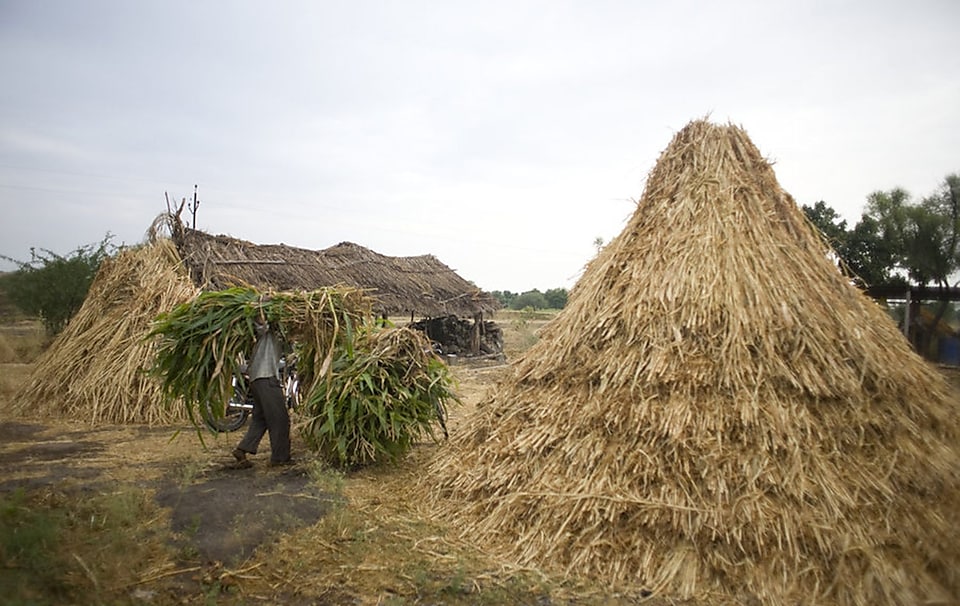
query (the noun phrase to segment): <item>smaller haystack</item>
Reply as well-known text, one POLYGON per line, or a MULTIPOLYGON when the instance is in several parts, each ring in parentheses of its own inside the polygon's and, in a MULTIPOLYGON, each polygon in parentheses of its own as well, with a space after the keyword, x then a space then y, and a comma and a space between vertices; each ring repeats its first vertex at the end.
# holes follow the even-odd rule
POLYGON ((199 292, 190 279, 171 240, 163 238, 152 238, 145 244, 123 250, 115 257, 104 261, 91 286, 83 305, 37 362, 31 380, 16 399, 16 406, 25 412, 84 420, 93 423, 169 423, 186 420, 185 409, 164 410, 159 382, 147 372, 153 361, 152 344, 144 340, 156 315, 195 297, 199 292))
POLYGON ((626 228, 587 267, 563 311, 543 330, 540 341, 512 366, 511 374, 482 401, 432 467, 427 481, 438 500, 430 507, 454 521, 466 537, 521 563, 625 588, 703 599, 706 603, 855 605, 943 603, 960 598, 960 511, 957 409, 942 376, 916 355, 888 316, 834 267, 826 247, 742 129, 696 121, 677 133, 649 176, 644 194, 626 228))

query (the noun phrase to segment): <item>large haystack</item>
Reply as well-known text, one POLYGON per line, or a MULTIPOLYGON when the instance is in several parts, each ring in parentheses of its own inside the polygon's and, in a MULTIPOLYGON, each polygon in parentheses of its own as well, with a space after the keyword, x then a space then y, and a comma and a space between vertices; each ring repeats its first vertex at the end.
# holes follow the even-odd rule
POLYGON ((643 198, 623 232, 590 263, 562 313, 544 331, 538 344, 514 364, 510 376, 483 401, 430 471, 439 506, 470 537, 522 563, 635 589, 706 598, 710 603, 829 604, 915 603, 959 594, 957 417, 942 377, 915 354, 886 314, 837 271, 820 240, 742 129, 696 121, 679 132, 651 172, 643 198))
POLYGON ((199 292, 190 279, 171 240, 160 238, 140 246, 124 250, 114 258, 104 261, 80 309, 37 362, 30 382, 17 398, 17 406, 26 411, 77 419, 93 423, 168 423, 186 420, 185 408, 177 407, 168 411, 163 407, 159 381, 147 373, 154 359, 152 344, 144 340, 156 315, 196 296, 199 292))

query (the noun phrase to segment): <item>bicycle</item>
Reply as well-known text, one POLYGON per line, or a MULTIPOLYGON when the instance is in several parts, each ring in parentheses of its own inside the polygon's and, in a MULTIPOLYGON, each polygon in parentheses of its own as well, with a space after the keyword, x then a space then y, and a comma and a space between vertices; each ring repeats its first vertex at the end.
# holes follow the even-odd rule
MULTIPOLYGON (((249 389, 249 378, 247 374, 247 364, 241 364, 240 373, 232 378, 233 393, 224 407, 222 416, 218 415, 213 402, 206 401, 200 410, 203 421, 211 430, 222 433, 235 431, 244 426, 253 410, 254 401, 249 389)), ((292 410, 300 406, 299 378, 296 371, 295 356, 288 362, 287 357, 283 356, 280 361, 279 368, 280 381, 283 388, 287 407, 292 410)))

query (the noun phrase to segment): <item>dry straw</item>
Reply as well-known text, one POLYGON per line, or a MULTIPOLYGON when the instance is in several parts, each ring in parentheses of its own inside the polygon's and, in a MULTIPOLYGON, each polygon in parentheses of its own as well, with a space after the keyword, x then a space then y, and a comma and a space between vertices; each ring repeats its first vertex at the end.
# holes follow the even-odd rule
POLYGON ((310 290, 337 285, 345 285, 365 290, 374 297, 374 309, 379 313, 390 315, 408 315, 412 313, 426 317, 446 315, 471 316, 477 313, 494 311, 500 306, 494 296, 484 292, 433 256, 397 257, 385 256, 359 245, 345 242, 317 252, 285 245, 259 245, 222 235, 216 236, 185 227, 177 217, 169 216, 170 229, 178 250, 194 281, 205 289, 218 290, 237 284, 248 284, 262 290, 310 290))
POLYGON ((695 120, 676 135, 649 176, 646 190, 625 230, 588 265, 567 306, 493 393, 484 400, 434 464, 427 480, 441 510, 469 536, 519 562, 615 585, 719 602, 781 604, 903 604, 957 597, 960 587, 957 415, 943 378, 914 353, 889 317, 836 269, 825 246, 742 129, 695 120))
POLYGON ((15 399, 15 407, 25 412, 83 420, 92 424, 107 423, 169 423, 186 420, 185 410, 164 411, 159 382, 147 373, 153 361, 152 344, 144 340, 156 315, 196 296, 199 291, 190 280, 170 239, 156 239, 147 244, 125 250, 103 263, 82 306, 64 330, 38 360, 30 381, 15 399))

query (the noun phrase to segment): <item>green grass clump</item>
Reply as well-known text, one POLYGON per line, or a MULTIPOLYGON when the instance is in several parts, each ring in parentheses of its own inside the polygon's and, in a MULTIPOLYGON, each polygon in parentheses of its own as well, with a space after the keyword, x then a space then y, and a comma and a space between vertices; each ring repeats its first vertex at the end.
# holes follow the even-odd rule
POLYGON ((135 580, 138 574, 166 556, 164 547, 158 543, 151 524, 156 520, 149 496, 138 490, 125 490, 78 499, 59 494, 35 494, 19 489, 11 493, 0 496, 0 602, 18 604, 116 603, 117 591, 135 580))
POLYGON ((64 596, 65 588, 61 580, 65 563, 57 552, 59 534, 64 522, 63 513, 36 508, 30 503, 24 491, 19 489, 10 495, 0 498, 0 590, 7 596, 29 597, 37 593, 39 588, 45 588, 45 593, 64 596))

